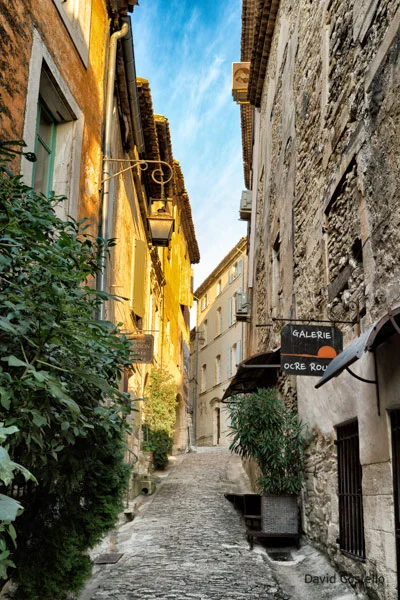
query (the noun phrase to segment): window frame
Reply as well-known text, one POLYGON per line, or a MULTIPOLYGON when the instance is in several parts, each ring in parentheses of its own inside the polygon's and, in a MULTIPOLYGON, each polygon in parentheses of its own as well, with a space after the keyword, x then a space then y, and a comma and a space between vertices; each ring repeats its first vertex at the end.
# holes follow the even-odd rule
MULTIPOLYGON (((36 136, 38 99, 40 94, 54 117, 56 110, 61 112, 63 120, 57 123, 56 145, 52 187, 57 195, 65 196, 66 200, 55 206, 56 214, 64 219, 68 214, 77 219, 82 165, 81 158, 83 150, 84 114, 75 100, 69 87, 60 73, 38 31, 33 28, 33 39, 29 65, 29 76, 25 108, 23 138, 27 145, 27 150, 34 151, 36 136)), ((30 186, 32 182, 32 176, 34 164, 28 161, 21 161, 21 174, 25 183, 30 186)))
POLYGON ((42 192, 47 196, 53 195, 52 188, 54 171, 54 167, 56 144, 56 136, 57 122, 48 108, 43 98, 39 95, 37 107, 36 129, 34 151, 37 158, 38 156, 38 146, 41 145, 48 154, 49 158, 48 159, 45 190, 38 190, 35 186, 35 181, 38 168, 38 159, 33 163, 32 176, 32 187, 37 191, 42 192), (51 123, 50 146, 47 143, 42 137, 39 132, 40 128, 40 120, 43 112, 51 123))
POLYGON ((216 333, 215 337, 217 337, 222 334, 222 310, 220 306, 216 311, 216 333))
POLYGON ((221 383, 221 355, 217 355, 215 358, 215 384, 218 385, 221 383))
POLYGON ((92 11, 92 0, 74 0, 74 7, 72 13, 66 10, 65 3, 68 0, 52 0, 74 45, 85 68, 89 66, 89 52, 92 11), (78 4, 78 9, 76 8, 78 4))
POLYGON ((206 391, 207 387, 207 365, 205 364, 203 364, 201 368, 200 388, 200 393, 202 393, 206 391))

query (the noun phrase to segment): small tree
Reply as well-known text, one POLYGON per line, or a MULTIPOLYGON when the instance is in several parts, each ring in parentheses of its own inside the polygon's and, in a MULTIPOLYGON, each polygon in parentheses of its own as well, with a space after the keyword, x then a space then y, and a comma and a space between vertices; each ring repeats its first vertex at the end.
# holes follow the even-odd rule
POLYGON ((279 397, 276 388, 260 389, 255 393, 242 396, 236 401, 230 404, 231 428, 229 435, 233 437, 229 448, 234 452, 244 458, 254 459, 259 467, 261 475, 257 483, 264 494, 282 495, 299 493, 304 479, 303 470, 303 457, 304 443, 302 435, 303 427, 297 415, 292 412, 279 397))
POLYGON ((153 463, 156 468, 164 468, 168 462, 168 454, 172 452, 173 440, 172 436, 174 431, 176 419, 176 413, 177 401, 176 399, 177 387, 173 380, 171 375, 163 368, 156 368, 151 372, 147 393, 147 400, 144 406, 144 415, 145 425, 143 429, 145 440, 154 449, 153 463))
POLYGON ((91 563, 86 553, 114 523, 121 508, 129 473, 124 461, 126 423, 125 416, 131 409, 128 395, 119 391, 121 371, 131 365, 130 344, 114 325, 94 319, 100 305, 108 296, 90 287, 99 270, 98 256, 103 254, 112 243, 90 238, 83 224, 69 218, 64 221, 57 217, 54 208, 57 201, 36 193, 7 171, 0 168, 0 392, 1 420, 11 434, 7 440, 7 460, 26 467, 38 480, 25 482, 23 474, 16 474, 12 482, 5 480, 0 493, 17 497, 24 510, 15 522, 18 545, 10 557, 17 567, 13 579, 17 585, 16 597, 21 600, 63 600, 69 591, 78 591, 90 571, 91 563))

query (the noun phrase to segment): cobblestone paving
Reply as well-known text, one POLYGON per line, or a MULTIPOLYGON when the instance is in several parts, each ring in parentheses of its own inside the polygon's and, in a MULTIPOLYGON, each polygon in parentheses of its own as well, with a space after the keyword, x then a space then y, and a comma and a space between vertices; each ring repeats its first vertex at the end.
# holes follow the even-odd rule
POLYGON ((131 600, 285 600, 290 597, 282 591, 270 567, 261 555, 249 550, 243 523, 235 509, 224 497, 224 480, 232 456, 227 450, 216 448, 205 449, 178 458, 177 462, 152 501, 135 520, 120 529, 115 551, 125 553, 118 563, 104 567, 94 576, 82 594, 79 600, 102 600, 106 599, 131 600))

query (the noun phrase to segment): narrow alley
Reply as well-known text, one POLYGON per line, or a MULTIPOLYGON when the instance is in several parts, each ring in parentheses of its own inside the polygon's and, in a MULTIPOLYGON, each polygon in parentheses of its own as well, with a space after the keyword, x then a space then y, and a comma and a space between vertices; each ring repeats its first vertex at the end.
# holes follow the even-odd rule
POLYGON ((240 515, 224 497, 224 492, 243 490, 246 485, 246 478, 239 459, 225 448, 199 448, 197 452, 179 456, 157 492, 144 506, 136 518, 119 529, 116 540, 108 550, 122 555, 116 564, 95 565, 94 575, 81 595, 79 600, 99 600, 117 598, 121 600, 148 600, 152 599, 179 600, 257 600, 322 599, 349 600, 356 597, 329 565, 326 559, 309 546, 302 546, 298 551, 292 550, 293 561, 286 563, 273 563, 263 548, 257 546, 251 551, 246 539, 245 527, 240 515), (323 578, 318 584, 305 582, 306 575, 323 578), (324 583, 323 577, 328 577, 330 583, 324 583))

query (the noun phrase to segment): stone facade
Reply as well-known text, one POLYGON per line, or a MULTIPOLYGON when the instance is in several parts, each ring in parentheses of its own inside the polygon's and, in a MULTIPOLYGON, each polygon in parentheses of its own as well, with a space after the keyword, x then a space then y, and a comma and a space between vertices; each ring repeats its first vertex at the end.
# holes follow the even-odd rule
MULTIPOLYGON (((244 15, 248 15, 252 4, 255 23, 255 36, 241 39, 252 59, 248 97, 253 110, 255 128, 251 154, 253 206, 252 232, 249 256, 249 287, 253 298, 249 354, 279 347, 282 322, 274 319, 304 319, 333 321, 343 332, 345 347, 400 302, 399 265, 398 259, 400 206, 399 201, 400 154, 396 140, 400 131, 400 7, 396 0, 326 0, 316 3, 300 0, 262 1, 244 0, 244 15)), ((281 391, 295 400, 307 431, 307 483, 303 499, 303 524, 305 532, 343 571, 353 575, 356 588, 367 592, 371 598, 395 599, 398 584, 396 562, 393 451, 391 445, 392 411, 398 409, 400 401, 395 387, 400 373, 393 356, 400 343, 394 325, 382 338, 382 344, 373 352, 365 352, 353 370, 368 380, 378 379, 378 385, 359 382, 346 373, 315 391, 316 378, 281 375, 281 391), (342 552, 336 540, 340 535, 338 485, 337 427, 349 422, 357 422, 362 484, 363 526, 366 554, 361 560, 352 552, 342 552)), ((243 145, 249 145, 247 131, 243 131, 243 145)))
POLYGON ((236 371, 237 365, 241 362, 246 351, 244 335, 245 325, 243 321, 239 322, 235 315, 235 301, 237 293, 243 292, 247 284, 247 238, 242 238, 205 280, 194 293, 197 303, 197 321, 196 330, 192 332, 192 380, 194 384, 192 388, 195 405, 195 424, 197 444, 201 446, 222 445, 229 446, 229 413, 225 405, 221 401, 225 391, 236 371))
MULTIPOLYGON (((24 140, 27 145, 26 151, 35 151, 36 126, 39 94, 51 112, 57 128, 55 161, 51 188, 55 193, 68 196, 63 206, 64 212, 80 218, 85 216, 97 223, 101 174, 101 145, 103 126, 104 96, 103 92, 109 32, 108 17, 119 15, 101 0, 90 0, 85 10, 73 18, 60 0, 39 0, 33 3, 20 0, 13 2, 2 0, 0 4, 1 55, 0 96, 0 135, 3 140, 24 140)), ((31 186, 34 164, 23 159, 15 161, 15 172, 20 169, 27 184, 31 186)), ((119 8, 127 13, 127 3, 121 2, 119 8)))

